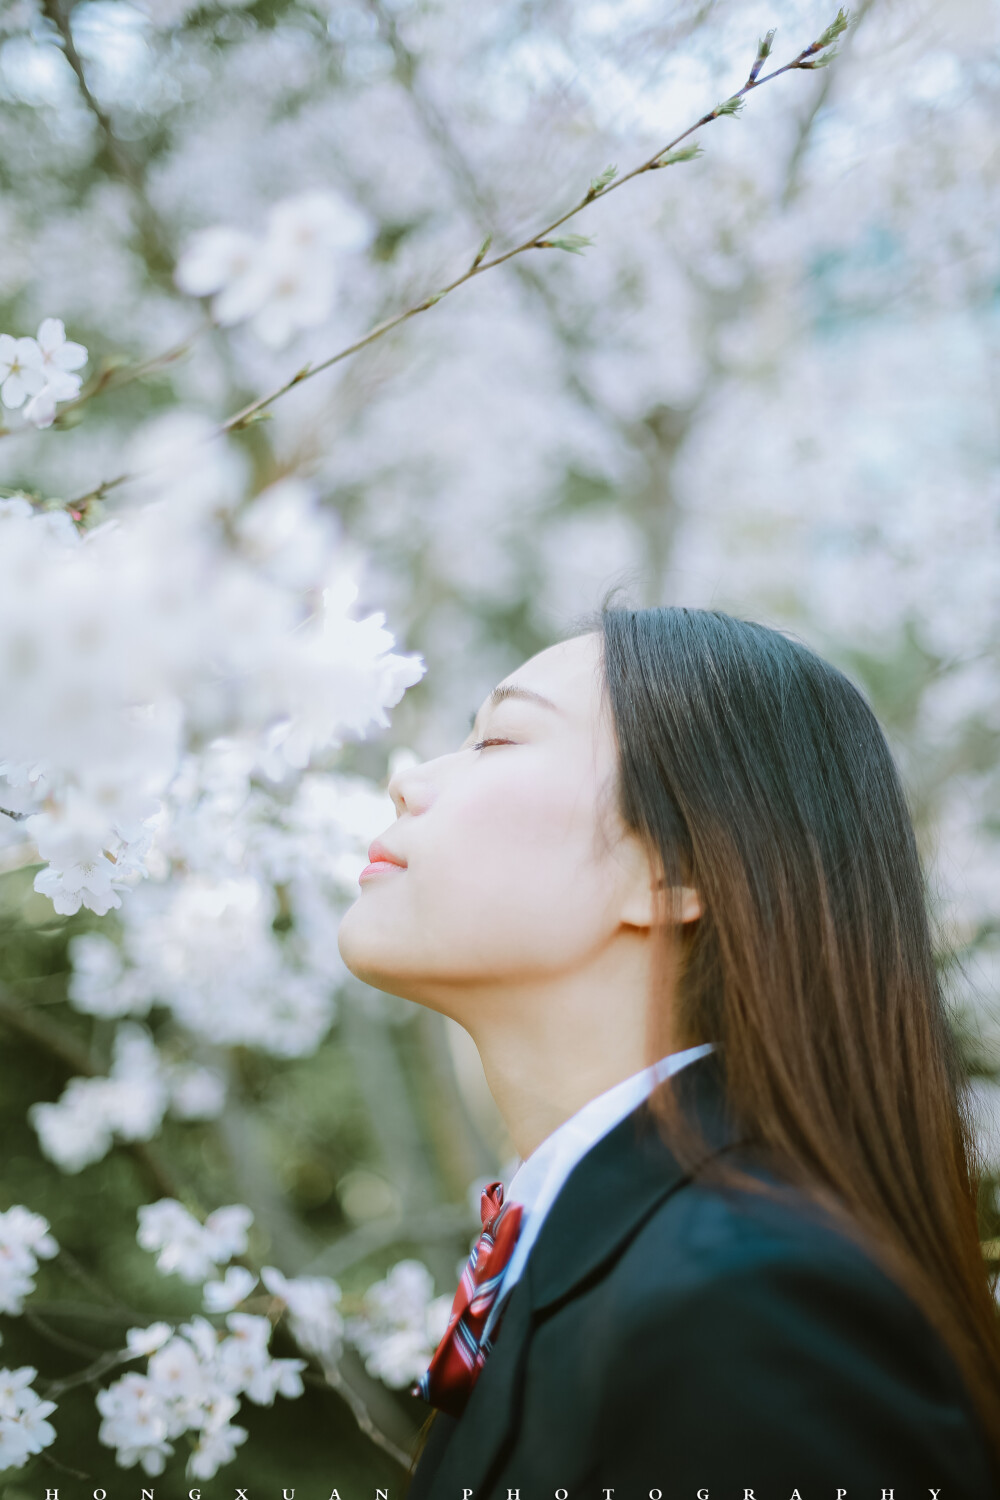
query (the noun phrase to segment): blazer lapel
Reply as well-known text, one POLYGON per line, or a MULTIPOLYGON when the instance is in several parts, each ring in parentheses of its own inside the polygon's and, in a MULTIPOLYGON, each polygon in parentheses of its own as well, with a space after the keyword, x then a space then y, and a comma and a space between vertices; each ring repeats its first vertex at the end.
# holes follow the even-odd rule
MULTIPOLYGON (((594 1145, 573 1169, 548 1213, 526 1266, 531 1264, 533 1289, 532 1306, 536 1316, 581 1289, 581 1285, 599 1277, 622 1251, 647 1218, 688 1176, 663 1138, 655 1116, 645 1100, 594 1145)), ((725 1100, 722 1068, 717 1049, 680 1069, 673 1081, 685 1117, 695 1121, 706 1143, 705 1159, 745 1139, 733 1120, 725 1100)))
MULTIPOLYGON (((493 1336, 493 1346, 459 1421, 449 1420, 438 1444, 433 1441, 441 1417, 436 1419, 406 1499, 419 1500, 431 1491, 460 1500, 463 1488, 482 1493, 516 1429, 523 1383, 521 1378, 535 1324, 559 1303, 567 1300, 604 1274, 642 1224, 687 1177, 662 1137, 645 1100, 594 1145, 574 1167, 550 1209, 519 1280, 515 1283, 493 1336)), ((725 1105, 720 1064, 715 1052, 687 1064, 675 1077, 684 1112, 693 1112, 711 1155, 743 1140, 725 1105)))

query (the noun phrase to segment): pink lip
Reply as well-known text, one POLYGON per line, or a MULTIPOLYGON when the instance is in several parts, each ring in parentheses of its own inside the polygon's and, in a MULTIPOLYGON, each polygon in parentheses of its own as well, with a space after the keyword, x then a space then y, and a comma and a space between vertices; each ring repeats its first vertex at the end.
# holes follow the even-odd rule
POLYGON ((402 857, 397 855, 377 837, 370 844, 367 851, 369 859, 372 863, 381 862, 386 862, 405 868, 406 862, 402 857))
POLYGON ((359 882, 363 882, 379 874, 404 870, 405 866, 387 860, 379 859, 368 864, 360 873, 359 882))

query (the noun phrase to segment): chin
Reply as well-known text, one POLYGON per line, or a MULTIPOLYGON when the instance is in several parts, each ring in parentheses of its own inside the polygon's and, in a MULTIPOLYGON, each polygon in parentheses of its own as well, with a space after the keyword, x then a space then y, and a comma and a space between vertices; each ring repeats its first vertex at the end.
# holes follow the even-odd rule
POLYGON ((364 932, 364 919, 359 920, 359 896, 341 919, 337 933, 337 939, 340 955, 348 969, 359 978, 369 982, 367 974, 362 972, 368 965, 373 956, 370 934, 364 932))
POLYGON ((347 968, 356 978, 377 989, 407 998, 405 972, 396 972, 388 962, 388 943, 378 933, 376 923, 366 921, 360 896, 342 917, 338 930, 337 938, 340 955, 347 968))
POLYGON ((338 930, 338 946, 343 963, 357 979, 375 989, 451 1015, 452 1009, 442 997, 442 986, 427 972, 415 967, 412 954, 392 952, 390 944, 376 929, 376 923, 367 924, 356 903, 345 913, 338 930))

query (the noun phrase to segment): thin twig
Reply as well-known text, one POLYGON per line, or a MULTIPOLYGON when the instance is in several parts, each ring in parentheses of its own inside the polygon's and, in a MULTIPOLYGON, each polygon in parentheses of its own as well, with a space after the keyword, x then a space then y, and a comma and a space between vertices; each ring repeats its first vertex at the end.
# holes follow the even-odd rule
POLYGON ((328 1385, 339 1394, 350 1408, 360 1430, 404 1468, 408 1469, 413 1456, 399 1447, 374 1424, 362 1399, 343 1377, 337 1366, 321 1361, 325 1378, 328 1385))
POLYGON ((90 1365, 75 1374, 48 1382, 44 1392, 46 1399, 55 1400, 62 1397, 66 1392, 95 1382, 110 1370, 139 1356, 130 1354, 127 1350, 106 1351, 92 1361, 90 1365))
MULTIPOLYGON (((702 117, 630 171, 611 180, 596 179, 572 207, 519 244, 488 259, 489 239, 485 240, 466 270, 439 290, 401 312, 378 323, 363 336, 316 364, 307 364, 271 392, 252 401, 224 421, 211 436, 218 437, 247 427, 292 388, 345 360, 437 304, 466 283, 533 249, 562 248, 551 236, 593 202, 602 199, 639 176, 687 158, 673 155, 677 147, 696 131, 722 115, 736 115, 747 93, 792 70, 812 70, 824 62, 815 55, 826 47, 847 27, 847 14, 841 10, 835 22, 822 37, 780 67, 759 77, 759 65, 769 53, 771 33, 759 48, 753 69, 740 90, 702 117)), ((105 481, 67 503, 67 508, 83 516, 90 504, 139 475, 125 472, 105 481)))
MULTIPOLYGON (((207 317, 194 331, 169 349, 133 364, 123 360, 106 364, 93 375, 77 397, 60 405, 52 425, 55 429, 71 425, 64 420, 71 414, 94 401, 97 397, 112 391, 116 391, 176 362, 185 356, 203 336, 215 328, 213 320, 207 317)), ((0 428, 0 438, 15 437, 35 430, 30 424, 26 423, 16 429, 0 428)), ((24 490, 19 489, 11 493, 23 494, 24 490)))
MULTIPOLYGON (((483 234, 497 220, 497 208, 491 194, 482 186, 473 167, 442 114, 420 80, 420 59, 403 41, 394 17, 385 7, 382 0, 367 0, 368 7, 394 57, 396 78, 408 97, 417 120, 450 177, 460 198, 475 217, 483 234)), ((557 334, 565 357, 564 378, 568 388, 599 419, 621 431, 624 422, 592 390, 581 374, 581 362, 571 356, 574 343, 573 331, 562 315, 551 285, 531 263, 522 259, 512 267, 525 289, 541 306, 557 334)))
POLYGON ((48 1323, 40 1316, 35 1308, 29 1305, 24 1310, 22 1315, 26 1323, 33 1328, 44 1338, 57 1347, 75 1353, 104 1358, 104 1353, 91 1344, 85 1343, 50 1327, 48 1323))
POLYGON ((57 1473, 65 1475, 94 1484, 94 1476, 87 1472, 79 1470, 53 1457, 50 1451, 44 1449, 37 1455, 40 1462, 57 1473))
POLYGON ((58 427, 65 416, 92 401, 99 395, 120 389, 176 362, 187 354, 202 337, 215 326, 211 318, 206 318, 193 332, 166 351, 134 364, 113 364, 104 368, 95 376, 91 385, 87 387, 74 399, 60 406, 53 425, 58 427))

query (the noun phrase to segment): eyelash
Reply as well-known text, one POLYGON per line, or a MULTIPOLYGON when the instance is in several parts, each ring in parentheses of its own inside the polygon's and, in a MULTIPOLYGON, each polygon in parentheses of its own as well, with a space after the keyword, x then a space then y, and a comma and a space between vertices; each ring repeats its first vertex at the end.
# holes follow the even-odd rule
POLYGON ((479 750, 487 746, 501 744, 511 744, 515 742, 500 738, 490 738, 474 743, 470 748, 473 750, 479 750))

